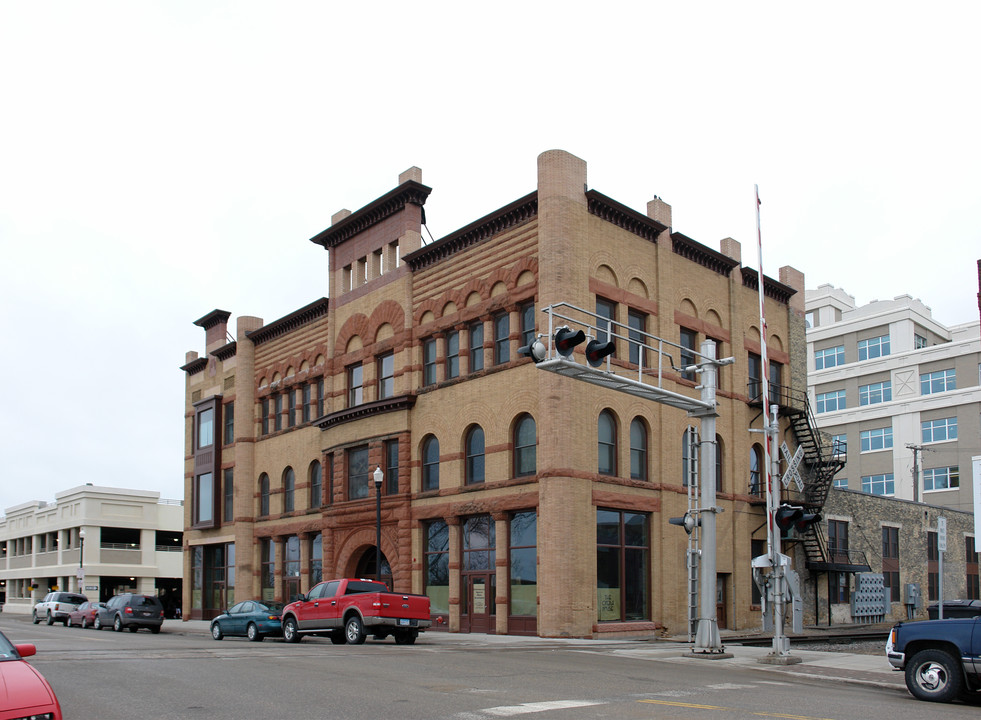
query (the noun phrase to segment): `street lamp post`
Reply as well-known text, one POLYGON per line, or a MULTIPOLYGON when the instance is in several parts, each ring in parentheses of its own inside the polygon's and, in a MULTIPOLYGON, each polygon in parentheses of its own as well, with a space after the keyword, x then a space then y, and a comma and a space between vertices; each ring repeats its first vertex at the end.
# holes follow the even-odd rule
POLYGON ((84 528, 79 530, 79 541, 80 545, 79 560, 79 567, 77 575, 78 587, 78 591, 81 593, 84 589, 84 569, 83 565, 85 532, 84 528))
POLYGON ((376 492, 376 581, 380 582, 381 578, 381 551, 380 547, 381 537, 381 490, 384 479, 384 474, 379 465, 376 468, 373 474, 373 479, 376 492))

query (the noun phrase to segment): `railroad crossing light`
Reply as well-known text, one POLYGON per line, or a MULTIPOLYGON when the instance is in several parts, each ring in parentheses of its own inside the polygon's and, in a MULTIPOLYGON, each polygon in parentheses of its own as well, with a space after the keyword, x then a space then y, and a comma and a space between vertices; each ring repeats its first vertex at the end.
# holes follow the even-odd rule
POLYGON ((809 513, 801 512, 800 516, 794 523, 794 528, 797 534, 801 536, 807 533, 808 530, 816 523, 820 522, 822 518, 820 514, 816 513, 809 513))
POLYGON ((601 341, 593 339, 587 344, 585 353, 587 361, 592 367, 600 367, 606 357, 613 354, 615 350, 615 343, 612 341, 601 341))
POLYGON ((576 346, 585 340, 585 335, 582 330, 572 331, 568 326, 563 326, 556 331, 554 337, 554 342, 556 350, 559 354, 566 358, 571 356, 576 346))
POLYGON ((536 339, 531 344, 519 347, 518 350, 518 355, 532 358, 536 364, 543 361, 547 354, 547 349, 543 343, 540 340, 536 339))
POLYGON ((804 516, 801 508, 785 504, 776 508, 774 512, 774 522, 780 530, 783 537, 787 537, 797 521, 804 516))
POLYGON ((669 518, 669 523, 683 527, 688 534, 690 535, 695 527, 700 524, 700 521, 687 512, 683 517, 677 517, 669 518))

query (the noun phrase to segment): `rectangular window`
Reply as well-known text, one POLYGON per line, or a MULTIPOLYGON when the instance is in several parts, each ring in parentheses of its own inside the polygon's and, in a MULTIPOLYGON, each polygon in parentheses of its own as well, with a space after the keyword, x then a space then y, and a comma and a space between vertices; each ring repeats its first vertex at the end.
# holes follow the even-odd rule
POLYGON ((889 449, 893 448, 893 438, 892 427, 863 431, 860 433, 861 443, 861 452, 868 452, 889 449))
POLYGON ((837 390, 824 393, 820 393, 816 395, 816 413, 822 413, 846 409, 846 390, 837 390))
POLYGON ((899 527, 882 527, 882 570, 885 586, 892 602, 901 602, 899 551, 899 527))
POLYGON ((214 442, 214 408, 209 408, 200 411, 197 415, 197 448, 199 449, 211 446, 214 442))
POLYGON ((821 370, 839 366, 845 364, 845 358, 844 345, 833 347, 815 351, 815 370, 821 370))
MULTIPOLYGON (((680 367, 685 368, 694 365, 696 360, 695 350, 697 342, 697 333, 693 330, 685 328, 680 328, 680 343, 681 347, 680 358, 680 367)), ((682 371, 682 378, 691 381, 695 380, 695 371, 682 371)))
POLYGON ((647 367, 648 358, 644 346, 647 342, 646 329, 647 331, 647 315, 636 310, 632 309, 628 309, 629 343, 629 362, 636 365, 641 365, 647 367))
POLYGON ((278 431, 282 429, 283 413, 283 402, 284 398, 283 394, 277 394, 274 399, 274 408, 273 427, 274 431, 278 431))
POLYGON ((924 421, 921 423, 922 435, 922 441, 925 443, 953 440, 957 440, 957 418, 953 417, 924 421))
POLYGON ((535 309, 533 303, 527 303, 519 306, 520 328, 520 345, 530 345, 536 340, 535 325, 535 309))
POLYGON ((473 373, 484 369, 483 326, 483 322, 477 322, 470 325, 468 333, 469 339, 469 372, 473 373))
POLYGON ((446 339, 446 378, 450 379, 458 377, 460 373, 459 368, 459 354, 460 350, 459 341, 459 332, 454 331, 447 334, 446 339))
POLYGON ((429 386, 436 384, 436 371, 437 349, 435 338, 429 338, 424 340, 422 345, 423 357, 423 386, 429 386))
POLYGON ((317 382, 317 416, 320 417, 324 415, 325 401, 325 380, 321 377, 317 382))
POLYGON ((923 481, 924 491, 929 491, 953 489, 959 487, 959 469, 957 466, 940 468, 924 469, 923 474, 923 481))
POLYGON ((449 610, 449 529, 447 523, 442 520, 435 520, 428 523, 425 528, 423 555, 423 572, 425 587, 424 592, 430 598, 432 615, 448 616, 449 610))
POLYGON ((388 353, 378 358, 378 399, 386 399, 394 396, 394 353, 388 353))
POLYGON ((204 473, 196 477, 196 491, 195 495, 196 499, 196 511, 195 524, 201 524, 212 523, 214 520, 214 489, 213 477, 211 473, 204 473))
POLYGON ((347 464, 348 480, 347 487, 349 500, 369 497, 369 454, 367 445, 347 450, 347 464))
POLYGON ((537 513, 533 511, 517 512, 510 518, 509 537, 509 578, 510 582, 509 615, 537 616, 537 513))
POLYGON ((891 381, 881 381, 883 382, 873 383, 859 387, 860 406, 872 405, 891 401, 891 381))
POLYGON ((261 599, 265 602, 273 602, 275 595, 275 545, 271 538, 262 538, 260 541, 260 563, 261 585, 261 599))
POLYGON ((833 482, 833 486, 839 488, 848 488, 848 478, 835 478, 833 482))
POLYGON ((859 361, 863 361, 890 355, 890 339, 888 335, 884 335, 879 337, 858 341, 858 357, 859 361))
POLYGON ((228 468, 223 471, 223 522, 230 523, 234 521, 234 491, 233 468, 228 468))
POLYGON ((294 427, 296 424, 296 393, 295 388, 291 388, 288 392, 287 396, 288 414, 288 427, 294 427))
POLYGON ((845 458, 847 455, 847 434, 836 434, 832 436, 832 451, 835 458, 845 458))
POLYGON ((510 318, 508 313, 504 313, 494 317, 494 361, 496 365, 507 363, 510 358, 510 344, 509 340, 510 328, 510 318))
POLYGON ((224 426, 223 437, 223 443, 226 445, 230 444, 234 442, 234 402, 224 404, 223 409, 223 422, 224 426))
POLYGON ((921 349, 927 347, 927 339, 924 337, 914 333, 914 349, 921 349))
POLYGON ((616 311, 617 303, 597 296, 595 307, 597 331, 597 341, 602 342, 607 342, 610 338, 612 324, 616 319, 616 311))
POLYGON ((398 493, 399 475, 399 444, 398 440, 390 440, 385 442, 386 470, 385 474, 386 482, 386 494, 392 495, 398 493))
POLYGON ((774 361, 770 361, 769 386, 770 404, 787 404, 781 402, 783 393, 782 364, 774 361))
POLYGON ((306 423, 311 421, 313 412, 313 387, 310 383, 303 385, 302 392, 302 422, 306 423))
POLYGON ((862 477, 862 491, 868 494, 884 496, 890 496, 894 495, 894 477, 893 473, 887 473, 865 476, 862 477))
POLYGON ((347 368, 348 402, 348 407, 354 407, 363 403, 363 366, 359 363, 347 368))
MULTIPOLYGON (((840 520, 828 520, 828 547, 829 555, 833 562, 840 563, 849 563, 849 555, 848 522, 840 520)), ((829 598, 832 603, 848 603, 850 599, 849 577, 847 573, 829 572, 829 598)))
POLYGON ((762 361, 760 355, 753 353, 749 353, 747 366, 748 376, 748 394, 750 399, 755 400, 759 400, 762 393, 762 361))
POLYGON ((956 389, 956 372, 953 368, 919 375, 920 377, 921 395, 927 395, 956 389))
POLYGON ((599 622, 644 620, 649 618, 649 520, 647 514, 597 508, 597 618, 599 622))

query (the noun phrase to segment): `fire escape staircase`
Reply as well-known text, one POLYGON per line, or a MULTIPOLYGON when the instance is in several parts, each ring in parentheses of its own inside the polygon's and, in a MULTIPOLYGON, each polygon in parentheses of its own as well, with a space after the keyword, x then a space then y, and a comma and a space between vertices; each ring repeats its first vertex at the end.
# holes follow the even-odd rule
MULTIPOLYGON (((844 453, 819 430, 811 410, 806 393, 784 386, 770 387, 771 404, 777 404, 781 415, 787 417, 799 447, 803 448, 803 458, 799 471, 803 479, 803 490, 799 491, 794 483, 790 484, 787 492, 789 503, 802 507, 805 513, 822 513, 826 501, 835 476, 845 465, 844 453)), ((803 546, 807 568, 816 571, 867 572, 871 569, 863 552, 836 548, 829 548, 822 523, 813 523, 803 536, 795 538, 803 546)), ((763 407, 757 390, 754 404, 763 407)))

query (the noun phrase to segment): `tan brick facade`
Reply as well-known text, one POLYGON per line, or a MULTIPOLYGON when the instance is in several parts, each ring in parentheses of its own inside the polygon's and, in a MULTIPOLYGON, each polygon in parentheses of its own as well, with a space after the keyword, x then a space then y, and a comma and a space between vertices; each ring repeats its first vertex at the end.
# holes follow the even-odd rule
MULTIPOLYGON (((253 317, 239 317, 235 344, 214 343, 213 313, 200 321, 209 334, 206 359, 189 352, 186 366, 186 505, 185 614, 209 618, 224 601, 208 583, 222 574, 226 594, 233 565, 235 599, 264 595, 262 549, 267 538, 274 548, 273 583, 264 593, 283 600, 288 590, 285 563, 289 537, 299 538, 298 585, 305 592, 311 584, 312 542, 321 539, 323 577, 348 576, 375 565, 375 493, 349 484, 350 473, 381 466, 387 477, 381 501, 381 547, 396 591, 429 592, 426 553, 430 529, 445 527, 446 606, 439 616, 449 629, 580 637, 682 631, 686 623, 686 533, 667 521, 687 510, 687 491, 682 482, 681 442, 686 426, 699 424, 683 411, 543 371, 520 354, 523 308, 533 302, 538 333, 548 333, 542 308, 563 301, 593 312, 599 297, 615 309, 615 320, 627 324, 629 311, 646 317, 646 332, 679 344, 682 328, 720 342, 719 355, 737 360, 720 371, 718 433, 721 445, 717 564, 723 601, 719 624, 733 629, 759 626, 759 611, 751 605, 751 538, 759 538, 764 515, 759 497, 749 494, 749 458, 760 413, 747 397, 747 356, 760 351, 756 272, 739 266, 737 242, 726 238, 727 256, 671 230, 671 206, 656 198, 642 215, 586 187, 586 162, 557 149, 539 156, 537 191, 428 246, 421 243, 422 208, 429 193, 415 167, 396 189, 354 213, 338 212, 331 227, 312 240, 330 252, 329 296, 267 326, 253 317), (615 620, 599 617, 597 586, 597 509, 644 518, 646 530, 640 598, 623 598, 643 611, 615 620), (203 451, 196 447, 196 419, 208 403, 234 406, 234 442, 223 444, 223 426, 215 429, 219 474, 233 473, 234 517, 223 517, 225 486, 217 481, 200 491, 203 451), (521 550, 513 545, 515 513, 535 512, 533 613, 511 613, 522 590, 510 578, 521 550), (615 472, 598 472, 597 417, 607 410, 615 420, 615 472), (534 472, 518 472, 517 426, 528 416, 535 422, 534 472), (636 418, 646 430, 646 479, 631 479, 631 424, 636 418), (467 440, 478 426, 482 433, 482 482, 469 485, 467 440), (432 469, 423 454, 430 437, 438 441, 438 488, 423 486, 432 469), (322 468, 322 505, 310 506, 310 467, 318 461, 322 468), (305 391, 323 385, 323 404, 302 422, 305 391), (389 455, 397 442, 398 487, 388 487, 389 455), (286 468, 294 470, 293 510, 287 510, 286 468), (212 519, 201 521, 201 502, 215 505, 212 519), (260 484, 263 474, 269 479, 268 513, 260 484), (506 339, 495 337, 504 315, 509 323, 506 339), (482 330, 481 343, 472 351, 474 328, 482 330), (480 536, 472 518, 488 518, 480 536), (290 393, 297 413, 290 424, 290 393), (276 398, 283 404, 276 429, 276 398), (509 359, 495 362, 503 346, 509 359)), ((769 359, 784 365, 785 381, 805 386, 802 309, 790 304, 804 277, 790 268, 765 282, 769 359)), ((668 370, 667 389, 698 398, 696 383, 668 370)), ((626 344, 621 341, 612 363, 629 370, 626 344)))

